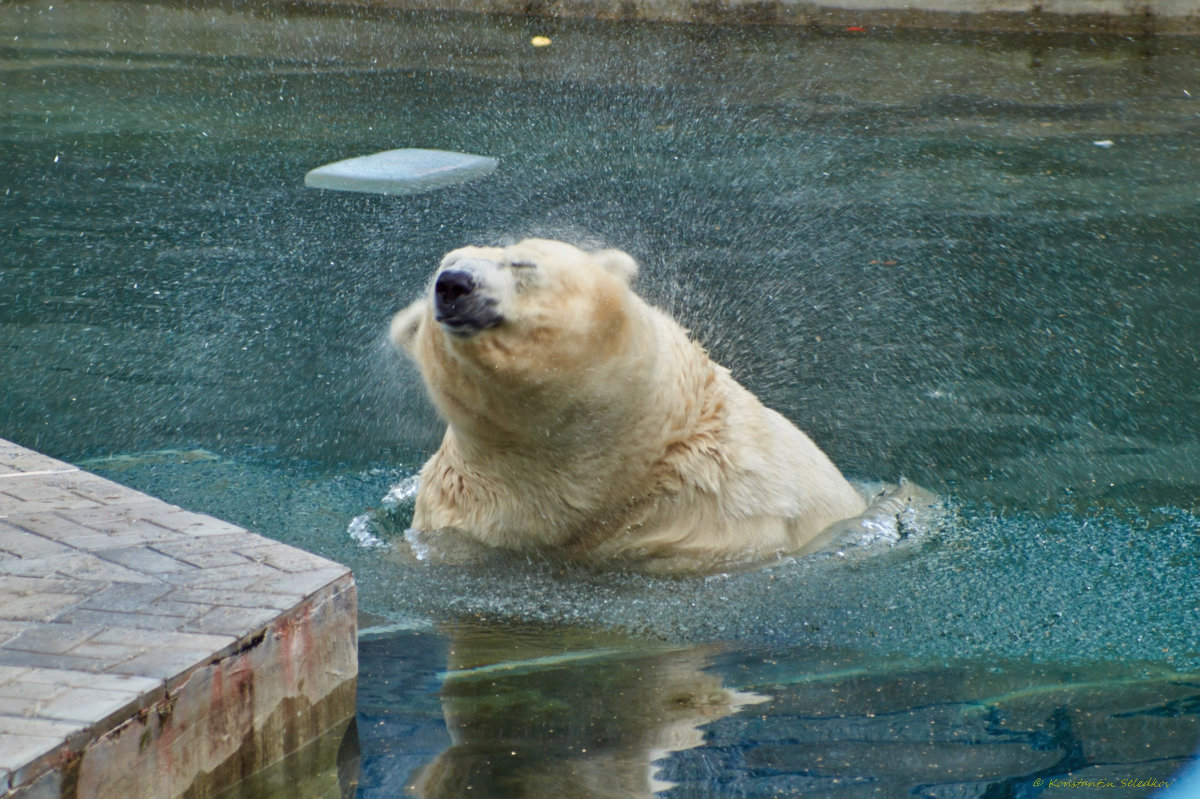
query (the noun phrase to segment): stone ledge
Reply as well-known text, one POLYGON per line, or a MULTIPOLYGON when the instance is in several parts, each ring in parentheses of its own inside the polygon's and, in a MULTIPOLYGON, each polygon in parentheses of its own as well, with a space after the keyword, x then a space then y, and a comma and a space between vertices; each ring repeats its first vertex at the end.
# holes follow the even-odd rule
POLYGON ((0 796, 27 799, 43 796, 172 796, 215 793, 283 758, 353 716, 357 668, 355 583, 345 567, 211 518, 181 509, 0 439, 0 796))
POLYGON ((427 11, 469 12, 540 17, 734 25, 781 25, 835 28, 906 28, 1028 33, 1065 33, 1103 35, 1200 34, 1200 0, 970 0, 741 0, 311 0, 297 4, 303 6, 362 6, 427 11))

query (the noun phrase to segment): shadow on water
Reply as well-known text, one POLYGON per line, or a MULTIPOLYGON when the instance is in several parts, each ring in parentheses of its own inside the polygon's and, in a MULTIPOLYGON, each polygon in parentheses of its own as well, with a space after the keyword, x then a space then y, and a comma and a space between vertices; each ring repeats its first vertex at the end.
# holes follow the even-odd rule
MULTIPOLYGON (((1112 795, 1147 796, 1154 788, 1119 781, 1169 780, 1196 746, 1200 554, 1200 194, 1200 49, 1194 41, 725 29, 323 9, 91 2, 9 3, 0 8, 0 434, 179 504, 217 515, 352 565, 364 608, 400 626, 361 641, 359 793, 385 797, 411 781, 431 796, 466 779, 501 796, 550 790, 647 792, 671 781, 673 795, 1063 796, 1082 789, 1052 780, 1113 779, 1112 795), (413 371, 382 345, 388 315, 413 297, 445 250, 525 233, 624 247, 644 263, 638 290, 682 320, 739 379, 808 432, 856 480, 912 480, 944 496, 947 516, 907 547, 777 563, 756 573, 676 580, 596 573, 502 557, 473 569, 399 566, 386 545, 405 524, 406 504, 382 501, 436 446, 440 431, 413 371), (400 146, 436 147, 498 156, 499 172, 475 183, 406 199, 304 190, 303 172, 332 160, 400 146), (354 519, 368 519, 384 547, 348 534, 354 519)), ((246 791, 287 790, 292 769, 246 791)), ((341 790, 327 768, 315 776, 318 793, 341 790)))

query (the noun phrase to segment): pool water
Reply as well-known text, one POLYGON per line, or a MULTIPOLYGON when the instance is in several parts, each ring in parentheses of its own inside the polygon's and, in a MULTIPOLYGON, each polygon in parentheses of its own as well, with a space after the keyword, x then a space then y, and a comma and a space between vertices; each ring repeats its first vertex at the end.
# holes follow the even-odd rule
POLYGON ((1074 796, 1111 780, 1104 796, 1145 796, 1176 779, 1200 743, 1200 94, 1200 43, 1182 38, 1124 39, 661 26, 376 11, 71 1, 4 4, 0 17, 0 435, 197 511, 214 514, 353 566, 370 629, 362 637, 357 781, 360 796, 394 796, 404 784, 424 795, 648 795, 670 787, 670 796, 1074 796), (505 555, 470 568, 403 565, 386 546, 405 526, 412 503, 384 501, 435 448, 441 432, 414 372, 382 340, 390 314, 416 296, 445 250, 530 234, 622 247, 642 261, 639 291, 677 316, 747 386, 802 427, 859 483, 907 478, 942 496, 940 514, 908 542, 778 563, 754 572, 675 580, 599 572, 505 555), (319 164, 399 146, 457 150, 499 157, 499 171, 478 181, 409 198, 306 190, 302 175, 319 164))

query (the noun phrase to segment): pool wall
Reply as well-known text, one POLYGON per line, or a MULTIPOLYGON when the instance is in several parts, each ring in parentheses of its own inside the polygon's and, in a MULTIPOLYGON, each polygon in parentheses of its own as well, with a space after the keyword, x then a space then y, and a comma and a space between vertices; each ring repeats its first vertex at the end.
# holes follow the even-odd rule
POLYGON ((815 2, 799 0, 374 0, 324 0, 333 5, 365 5, 422 10, 462 11, 551 17, 726 24, 776 25, 841 28, 853 33, 868 33, 871 29, 899 27, 1003 32, 1080 33, 1135 35, 1170 34, 1200 35, 1200 0, 968 0, 828 0, 815 2))
MULTIPOLYGON (((347 568, 210 517, 192 513, 0 439, 0 797, 213 796, 347 724, 354 714, 357 668, 356 584, 347 568)), ((325 783, 337 763, 308 771, 325 783)))

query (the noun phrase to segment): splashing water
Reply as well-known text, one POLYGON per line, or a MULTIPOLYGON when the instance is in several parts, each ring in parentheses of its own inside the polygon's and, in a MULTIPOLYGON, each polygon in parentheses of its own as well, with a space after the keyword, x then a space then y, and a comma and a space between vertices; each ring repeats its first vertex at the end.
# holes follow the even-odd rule
POLYGON ((1200 605, 1192 590, 1198 516, 1166 507, 1136 520, 1115 512, 1082 519, 1067 509, 1047 517, 1006 513, 951 501, 934 502, 909 486, 881 493, 862 518, 833 532, 824 552, 791 558, 758 569, 690 578, 664 578, 576 566, 547 556, 473 549, 467 564, 446 565, 429 555, 421 538, 409 531, 415 482, 403 483, 403 500, 372 515, 373 541, 386 541, 405 550, 415 546, 417 564, 396 555, 395 576, 378 607, 393 617, 440 619, 474 616, 618 627, 630 633, 683 642, 721 641, 847 647, 915 658, 990 657, 1041 661, 1165 661, 1182 670, 1200 667, 1200 657, 1187 630, 1200 620, 1200 605))

